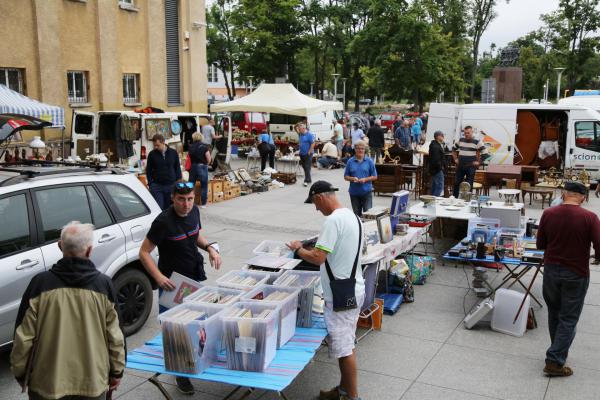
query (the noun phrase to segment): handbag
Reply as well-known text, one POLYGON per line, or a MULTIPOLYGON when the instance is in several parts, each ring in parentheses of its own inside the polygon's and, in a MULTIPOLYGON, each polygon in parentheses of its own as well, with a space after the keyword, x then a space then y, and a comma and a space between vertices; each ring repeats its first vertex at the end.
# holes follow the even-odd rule
POLYGON ((326 270, 329 277, 333 300, 333 311, 338 312, 357 308, 358 306, 355 291, 357 266, 358 264, 358 259, 361 249, 362 227, 357 215, 357 221, 359 225, 359 239, 357 253, 355 257, 354 263, 350 277, 346 279, 335 279, 327 259, 325 261, 326 270))
POLYGON ((188 151, 188 154, 186 158, 185 166, 185 170, 189 172, 191 169, 191 157, 188 151))

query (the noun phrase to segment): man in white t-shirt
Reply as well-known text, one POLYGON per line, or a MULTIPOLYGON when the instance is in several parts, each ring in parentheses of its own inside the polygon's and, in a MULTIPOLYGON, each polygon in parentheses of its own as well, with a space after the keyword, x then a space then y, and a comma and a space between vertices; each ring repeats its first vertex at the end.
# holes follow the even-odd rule
POLYGON ((332 142, 336 145, 338 152, 338 156, 341 156, 342 153, 341 153, 343 145, 344 139, 344 131, 343 127, 340 122, 334 119, 332 122, 333 122, 334 126, 334 134, 332 137, 332 142))
POLYGON ((360 130, 358 123, 354 122, 353 125, 351 132, 350 132, 352 144, 352 148, 354 148, 356 142, 357 142, 361 140, 365 141, 366 136, 361 128, 360 130))
POLYGON ((289 248, 295 251, 297 256, 313 264, 321 266, 321 280, 325 302, 324 313, 328 334, 329 354, 338 359, 341 376, 340 385, 329 391, 321 391, 319 398, 325 400, 333 399, 350 400, 358 399, 357 369, 356 358, 354 350, 356 326, 365 295, 365 287, 362 274, 361 261, 362 238, 360 234, 360 220, 351 210, 342 206, 334 193, 339 189, 332 186, 329 182, 317 181, 311 186, 308 197, 305 203, 314 203, 317 210, 327 217, 324 223, 315 248, 306 250, 299 241, 294 241, 288 244, 289 248), (356 281, 355 286, 356 308, 339 311, 333 311, 333 295, 328 274, 324 265, 327 260, 335 280, 351 278, 353 268, 356 262, 355 277, 356 281))

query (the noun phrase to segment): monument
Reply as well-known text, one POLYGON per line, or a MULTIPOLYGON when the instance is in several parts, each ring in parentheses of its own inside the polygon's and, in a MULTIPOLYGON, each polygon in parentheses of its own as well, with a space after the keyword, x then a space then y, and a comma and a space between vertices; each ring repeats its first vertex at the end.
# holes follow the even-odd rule
POLYGON ((522 81, 523 77, 522 68, 517 66, 519 60, 520 50, 516 47, 508 47, 501 50, 500 59, 500 64, 493 69, 492 76, 495 80, 496 84, 495 91, 497 103, 509 103, 520 102, 522 95, 522 81))

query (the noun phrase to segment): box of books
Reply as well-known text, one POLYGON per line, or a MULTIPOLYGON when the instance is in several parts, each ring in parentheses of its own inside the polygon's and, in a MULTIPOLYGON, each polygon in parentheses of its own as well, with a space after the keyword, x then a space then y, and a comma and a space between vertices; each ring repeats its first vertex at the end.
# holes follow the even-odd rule
POLYGON ((268 279, 266 283, 269 284, 273 283, 274 281, 282 275, 285 270, 283 269, 274 269, 270 270, 266 269, 267 268, 263 269, 262 268, 249 265, 244 265, 241 270, 245 270, 255 272, 259 272, 264 273, 268 275, 268 279))
POLYGON ((221 307, 209 304, 197 304, 188 302, 177 306, 163 313, 158 316, 161 326, 165 366, 166 370, 190 374, 198 374, 205 370, 217 359, 217 355, 221 348, 222 324, 220 313, 226 311, 221 307))
POLYGON ((265 254, 271 254, 273 255, 292 258, 293 253, 287 246, 284 242, 269 240, 263 240, 253 251, 254 255, 265 254))
POLYGON ((263 272, 243 270, 235 270, 227 273, 216 280, 217 285, 221 287, 230 288, 246 291, 252 290, 259 285, 266 283, 269 278, 267 274, 263 272))
POLYGON ((296 324, 300 327, 312 327, 312 311, 316 288, 320 286, 320 272, 306 271, 286 271, 273 283, 275 286, 288 287, 292 287, 300 289, 298 297, 298 311, 296 324))
POLYGON ((184 299, 184 302, 188 302, 219 305, 223 308, 227 307, 230 305, 239 301, 241 296, 245 292, 241 290, 237 289, 224 288, 215 286, 204 286, 184 299))
POLYGON ((271 362, 275 356, 277 348, 279 306, 270 303, 250 302, 238 302, 223 311, 221 318, 223 325, 223 343, 226 350, 228 369, 256 372, 262 372, 271 362))
POLYGON ((269 285, 261 285, 256 288, 246 293, 241 297, 242 301, 254 301, 266 303, 272 303, 280 306, 279 325, 278 348, 280 348, 290 340, 295 333, 299 289, 288 287, 281 287, 269 285))

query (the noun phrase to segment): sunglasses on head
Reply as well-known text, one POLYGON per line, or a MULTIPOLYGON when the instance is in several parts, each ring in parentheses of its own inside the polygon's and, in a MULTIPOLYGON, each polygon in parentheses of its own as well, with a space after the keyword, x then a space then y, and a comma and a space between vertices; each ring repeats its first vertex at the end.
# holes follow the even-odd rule
POLYGON ((194 184, 191 182, 179 182, 175 184, 175 187, 178 189, 182 189, 186 188, 188 189, 192 189, 194 188, 194 184))

